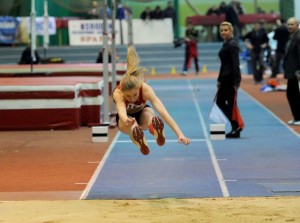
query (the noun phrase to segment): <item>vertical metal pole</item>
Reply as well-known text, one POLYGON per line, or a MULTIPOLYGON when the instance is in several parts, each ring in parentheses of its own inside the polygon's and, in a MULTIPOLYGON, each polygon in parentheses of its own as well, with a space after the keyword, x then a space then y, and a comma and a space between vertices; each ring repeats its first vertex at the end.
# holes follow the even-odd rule
MULTIPOLYGON (((123 35, 123 28, 122 21, 123 19, 122 18, 118 18, 119 20, 119 24, 120 32, 119 30, 120 34, 120 42, 122 46, 124 44, 123 35)), ((118 3, 121 4, 121 1, 118 3)))
POLYGON ((44 0, 44 44, 43 42, 44 50, 44 57, 46 57, 46 52, 48 48, 49 44, 49 24, 48 7, 48 0, 44 0))
POLYGON ((30 15, 31 31, 31 72, 33 72, 33 62, 37 61, 36 60, 35 54, 36 46, 36 21, 35 4, 35 0, 31 0, 31 11, 30 15))
POLYGON ((128 30, 128 46, 134 45, 133 44, 133 32, 132 21, 132 17, 131 13, 126 14, 129 16, 127 16, 128 30))
MULTIPOLYGON (((111 54, 112 60, 112 90, 115 89, 117 80, 116 79, 116 44, 115 35, 116 33, 115 28, 116 12, 115 8, 116 10, 115 0, 113 0, 111 1, 112 5, 112 47, 111 45, 112 52, 112 56, 111 54)), ((115 110, 114 107, 114 102, 113 105, 113 110, 115 110)))
POLYGON ((104 94, 104 104, 103 106, 104 108, 103 123, 108 124, 109 124, 109 89, 108 70, 108 36, 107 17, 107 0, 103 0, 103 68, 104 86, 104 90, 103 88, 104 94))

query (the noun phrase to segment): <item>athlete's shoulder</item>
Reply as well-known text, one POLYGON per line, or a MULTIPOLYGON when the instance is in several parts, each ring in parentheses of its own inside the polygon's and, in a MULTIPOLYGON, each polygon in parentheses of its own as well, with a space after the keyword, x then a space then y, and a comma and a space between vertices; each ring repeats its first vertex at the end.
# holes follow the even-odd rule
POLYGON ((114 92, 113 90, 113 95, 112 95, 114 100, 121 100, 122 99, 123 101, 123 95, 122 91, 118 88, 115 88, 114 92))

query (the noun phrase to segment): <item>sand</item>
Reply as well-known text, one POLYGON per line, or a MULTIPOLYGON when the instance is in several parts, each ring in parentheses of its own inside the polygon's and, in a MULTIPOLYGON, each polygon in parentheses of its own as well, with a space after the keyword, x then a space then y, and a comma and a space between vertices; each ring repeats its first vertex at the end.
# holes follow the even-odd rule
POLYGON ((220 222, 224 223, 229 222, 252 222, 281 222, 300 222, 300 197, 244 197, 242 198, 214 198, 192 199, 177 199, 141 200, 83 200, 61 201, 4 201, 0 202, 0 222, 19 223, 83 223, 163 223, 175 223, 220 222))

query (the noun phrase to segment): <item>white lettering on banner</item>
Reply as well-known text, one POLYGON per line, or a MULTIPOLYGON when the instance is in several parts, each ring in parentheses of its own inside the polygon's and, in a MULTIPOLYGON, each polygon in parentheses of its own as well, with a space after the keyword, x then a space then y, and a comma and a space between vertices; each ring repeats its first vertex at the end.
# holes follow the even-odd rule
MULTIPOLYGON (((103 36, 81 36, 80 39, 81 42, 84 43, 102 43, 103 41, 103 36)), ((112 40, 110 36, 108 39, 110 41, 112 40)))
MULTIPOLYGON (((70 20, 69 22, 68 20, 69 35, 69 39, 70 45, 102 45, 103 43, 103 21, 101 20, 70 20)), ((112 38, 112 21, 108 19, 107 25, 108 23, 108 38, 109 44, 111 44, 112 38)), ((115 27, 116 31, 116 42, 118 45, 118 26, 115 27)))
MULTIPOLYGON (((39 35, 44 35, 44 17, 36 17, 36 34, 39 35)), ((56 26, 55 17, 48 17, 48 31, 49 35, 55 35, 56 33, 56 26)), ((27 23, 28 33, 31 33, 31 28, 30 17, 27 17, 26 19, 27 23)))
POLYGON ((15 29, 16 27, 16 22, 0 22, 0 29, 15 29))

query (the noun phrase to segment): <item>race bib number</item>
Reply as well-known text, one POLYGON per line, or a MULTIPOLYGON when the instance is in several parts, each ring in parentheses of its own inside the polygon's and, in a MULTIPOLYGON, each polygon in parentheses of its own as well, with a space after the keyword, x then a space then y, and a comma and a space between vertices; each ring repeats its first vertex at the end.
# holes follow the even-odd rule
POLYGON ((137 110, 143 108, 144 105, 142 104, 139 105, 135 104, 128 104, 127 106, 127 110, 137 110))

